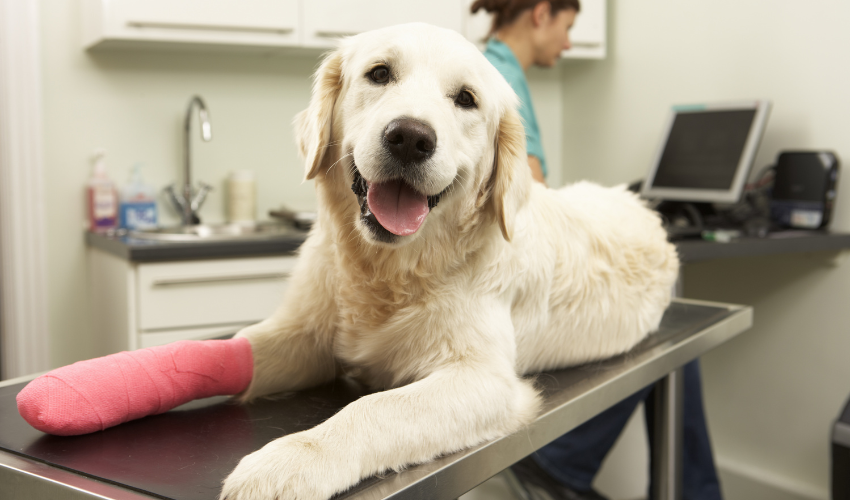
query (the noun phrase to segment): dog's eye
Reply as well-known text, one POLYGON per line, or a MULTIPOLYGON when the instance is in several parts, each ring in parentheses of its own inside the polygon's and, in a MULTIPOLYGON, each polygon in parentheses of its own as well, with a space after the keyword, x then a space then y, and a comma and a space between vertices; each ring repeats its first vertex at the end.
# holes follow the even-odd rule
POLYGON ((475 101, 472 95, 469 91, 463 90, 458 95, 455 100, 455 103, 459 106, 465 108, 475 107, 476 105, 475 101))
POLYGON ((389 69, 385 66, 381 65, 374 68, 368 73, 368 76, 373 82, 381 84, 389 82, 389 75, 390 77, 389 69))

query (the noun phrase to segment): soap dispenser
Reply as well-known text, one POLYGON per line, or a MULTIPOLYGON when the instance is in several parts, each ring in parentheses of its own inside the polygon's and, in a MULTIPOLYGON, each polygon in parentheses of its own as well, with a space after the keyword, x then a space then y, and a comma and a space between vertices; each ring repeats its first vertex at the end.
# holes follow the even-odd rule
POLYGON ((115 228, 117 224, 118 208, 118 200, 115 185, 108 176, 105 159, 106 151, 101 148, 94 151, 92 175, 87 183, 86 191, 88 222, 89 230, 95 232, 105 232, 115 228))
POLYGON ((156 189, 152 186, 145 183, 142 176, 142 163, 137 163, 132 166, 129 182, 121 189, 120 198, 120 227, 128 229, 152 229, 157 227, 156 189))

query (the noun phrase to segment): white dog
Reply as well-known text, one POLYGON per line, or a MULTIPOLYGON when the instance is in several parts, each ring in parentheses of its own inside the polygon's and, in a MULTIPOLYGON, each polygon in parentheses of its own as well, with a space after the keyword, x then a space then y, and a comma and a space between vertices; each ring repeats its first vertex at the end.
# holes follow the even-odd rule
POLYGON ((374 474, 420 462, 517 431, 535 418, 539 405, 538 392, 523 374, 596 360, 625 352, 658 327, 678 271, 678 258, 657 217, 623 187, 607 189, 585 182, 556 191, 532 182, 515 93, 477 49, 456 32, 413 23, 345 38, 317 70, 311 103, 296 119, 299 146, 306 161, 306 179, 315 179, 320 206, 317 223, 308 237, 282 307, 270 318, 238 333, 251 342, 255 361, 253 381, 242 399, 310 387, 345 373, 383 391, 363 397, 314 429, 282 437, 243 459, 224 483, 222 499, 325 499, 374 474))

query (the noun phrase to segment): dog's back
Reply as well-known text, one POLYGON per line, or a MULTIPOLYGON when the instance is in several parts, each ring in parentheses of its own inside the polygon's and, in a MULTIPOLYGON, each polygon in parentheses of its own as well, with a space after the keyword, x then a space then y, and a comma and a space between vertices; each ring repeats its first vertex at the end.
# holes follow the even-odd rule
POLYGON ((516 275, 517 287, 512 312, 517 340, 517 369, 523 373, 577 364, 623 353, 631 348, 657 327, 668 304, 678 272, 679 264, 675 247, 667 241, 658 216, 645 207, 637 197, 622 187, 606 188, 587 182, 581 182, 556 191, 535 187, 529 205, 522 212, 521 236, 515 239, 517 258, 525 261, 525 271, 516 275))

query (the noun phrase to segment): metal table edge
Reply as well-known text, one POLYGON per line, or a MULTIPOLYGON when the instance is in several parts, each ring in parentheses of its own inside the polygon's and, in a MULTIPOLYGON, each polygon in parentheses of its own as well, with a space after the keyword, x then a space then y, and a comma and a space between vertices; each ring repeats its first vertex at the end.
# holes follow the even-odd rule
POLYGON ((44 374, 48 373, 48 371, 43 371, 45 372, 40 372, 9 379, 0 381, 0 388, 18 384, 30 381, 44 374))
POLYGON ((61 498, 65 500, 84 500, 93 499, 116 500, 144 500, 159 499, 163 497, 150 495, 99 480, 25 457, 0 449, 0 478, 5 486, 19 486, 11 491, 5 490, 4 495, 12 495, 9 500, 31 500, 35 498, 61 498), (34 489, 39 492, 34 494, 34 489))

